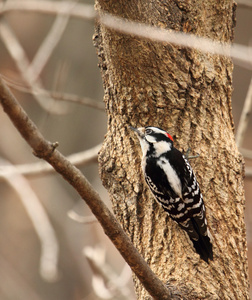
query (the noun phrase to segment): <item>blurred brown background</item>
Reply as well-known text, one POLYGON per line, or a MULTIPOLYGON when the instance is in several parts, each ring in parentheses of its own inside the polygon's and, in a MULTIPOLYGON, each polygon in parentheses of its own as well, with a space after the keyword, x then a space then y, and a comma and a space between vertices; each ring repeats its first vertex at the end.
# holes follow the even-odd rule
MULTIPOLYGON (((1 175, 0 182, 1 199, 0 208, 0 299, 6 300, 27 299, 65 300, 90 299, 134 299, 134 295, 129 270, 96 221, 85 224, 76 222, 68 217, 69 209, 82 216, 91 216, 89 209, 72 188, 57 175, 52 174, 44 176, 31 176, 25 181, 21 178, 13 179, 22 190, 26 188, 33 191, 47 213, 56 237, 59 249, 58 256, 58 274, 49 273, 43 277, 40 273, 41 243, 19 195, 1 175), (83 252, 84 247, 85 252, 95 256, 94 261, 99 264, 98 271, 107 276, 94 276, 94 270, 83 252)), ((59 42, 54 49, 40 75, 44 88, 64 93, 68 93, 90 98, 102 104, 103 90, 95 50, 92 41, 94 22, 71 17, 66 24, 66 28, 59 42)), ((47 140, 59 142, 59 149, 65 156, 83 151, 101 143, 106 132, 106 116, 104 112, 84 105, 67 102, 59 102, 65 110, 59 114, 52 114, 50 111, 57 107, 57 101, 51 101, 49 111, 44 110, 30 94, 11 89, 47 140)), ((2 15, 2 21, 18 40, 31 62, 55 22, 55 16, 33 12, 18 12, 12 11, 2 15)), ((24 164, 37 162, 30 149, 17 132, 5 114, 0 109, 0 174, 6 164, 24 164)), ((251 77, 251 71, 236 65, 234 69, 233 116, 237 127, 251 77)), ((237 5, 237 25, 235 31, 235 43, 250 45, 252 34, 252 3, 250 7, 237 5)), ((27 86, 19 72, 15 62, 6 48, 6 43, 0 39, 0 73, 10 80, 23 87, 27 86)), ((251 178, 245 178, 246 198, 246 220, 248 239, 250 267, 252 267, 251 229, 252 221, 252 189, 251 178)), ((105 201, 110 207, 109 199, 99 179, 97 163, 79 167, 105 201)), ((250 120, 243 147, 252 150, 251 128, 252 124, 250 120)), ((35 207, 32 214, 43 229, 44 223, 36 215, 40 211, 35 207)), ((93 5, 93 1, 79 1, 79 4, 85 3, 93 5)), ((251 160, 246 159, 246 164, 252 166, 251 160)), ((49 267, 53 265, 48 257, 49 267)), ((51 248, 51 244, 45 246, 51 248)))

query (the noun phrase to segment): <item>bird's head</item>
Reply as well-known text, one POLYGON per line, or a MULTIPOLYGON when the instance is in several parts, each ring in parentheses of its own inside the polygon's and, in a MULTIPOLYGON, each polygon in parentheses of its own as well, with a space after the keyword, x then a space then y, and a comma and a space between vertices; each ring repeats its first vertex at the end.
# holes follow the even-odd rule
POLYGON ((173 139, 171 135, 164 130, 157 127, 151 127, 153 126, 135 128, 130 126, 131 129, 136 133, 140 143, 143 154, 145 156, 148 151, 152 151, 154 155, 159 156, 165 152, 169 151, 172 149, 173 145, 173 139))

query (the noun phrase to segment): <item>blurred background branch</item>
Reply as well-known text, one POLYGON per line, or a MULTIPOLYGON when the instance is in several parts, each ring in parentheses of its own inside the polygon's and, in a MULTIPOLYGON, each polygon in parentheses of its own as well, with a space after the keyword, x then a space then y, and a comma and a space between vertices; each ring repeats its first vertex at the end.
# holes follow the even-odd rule
MULTIPOLYGON (((42 162, 38 162, 31 164, 17 165, 16 164, 15 169, 11 166, 7 165, 0 165, 0 178, 5 178, 7 174, 9 176, 16 173, 21 174, 27 176, 42 176, 47 175, 51 173, 54 173, 55 171, 49 164, 43 161, 42 162)), ((70 155, 67 158, 71 163, 77 166, 84 166, 94 162, 97 162, 98 152, 101 148, 101 144, 98 145, 88 150, 70 155)))
POLYGON ((28 93, 34 95, 39 95, 44 96, 48 95, 55 100, 72 102, 77 104, 81 104, 89 107, 103 111, 104 111, 104 104, 100 102, 95 101, 95 100, 88 97, 82 97, 72 94, 58 92, 45 90, 43 89, 32 90, 19 83, 15 82, 14 82, 3 76, 3 78, 6 84, 13 89, 26 93, 28 93))
POLYGON ((46 64, 50 58, 55 48, 58 44, 68 24, 69 20, 69 11, 72 7, 73 3, 69 1, 68 5, 62 6, 61 10, 66 13, 62 15, 60 12, 56 15, 55 20, 44 40, 41 44, 32 62, 31 62, 27 71, 29 79, 31 84, 37 81, 40 75, 46 64))
POLYGON ((83 4, 85 3, 80 4, 75 1, 71 2, 67 1, 30 1, 22 0, 24 1, 15 0, 11 0, 1 4, 0 10, 2 14, 8 13, 14 11, 18 11, 37 12, 49 14, 71 15, 71 17, 75 17, 87 20, 92 20, 96 17, 94 6, 89 4, 83 4))
POLYGON ((43 89, 42 82, 38 79, 34 82, 34 77, 35 79, 37 74, 33 75, 33 70, 27 57, 25 52, 8 23, 2 20, 0 24, 0 34, 5 45, 16 64, 18 68, 23 79, 30 88, 34 97, 42 107, 46 110, 50 111, 50 113, 60 114, 65 112, 65 108, 61 105, 57 105, 50 97, 47 93, 43 96, 36 94, 36 89, 43 89))
POLYGON ((33 154, 37 157, 45 160, 70 184, 87 204, 114 245, 148 292, 155 299, 162 299, 167 300, 171 299, 171 294, 163 282, 155 275, 139 252, 137 250, 126 233, 121 226, 119 222, 106 206, 98 194, 80 171, 71 164, 60 152, 56 150, 58 143, 47 142, 36 126, 22 108, 13 95, 1 79, 0 82, 0 90, 1 104, 4 111, 8 116, 18 131, 33 150, 33 154))
POLYGON ((40 273, 43 278, 48 281, 53 281, 57 280, 58 276, 58 257, 59 247, 56 235, 47 215, 36 194, 32 189, 30 185, 26 179, 18 173, 17 169, 12 165, 5 160, 0 159, 1 166, 7 166, 10 172, 3 172, 2 175, 6 181, 15 191, 18 195, 21 201, 24 206, 27 213, 32 222, 34 228, 40 241, 41 245, 40 269, 40 273))
POLYGON ((251 78, 247 93, 243 107, 243 108, 240 119, 237 129, 236 136, 236 143, 238 147, 242 147, 249 121, 250 116, 251 118, 252 100, 252 78, 251 78))
POLYGON ((83 254, 87 259, 92 270, 94 275, 92 282, 93 288, 97 296, 101 299, 114 299, 123 300, 132 299, 133 295, 127 286, 128 281, 131 280, 131 272, 129 268, 126 263, 120 275, 114 272, 110 265, 106 263, 106 250, 102 247, 98 247, 94 248, 90 247, 85 247, 83 250, 83 254))

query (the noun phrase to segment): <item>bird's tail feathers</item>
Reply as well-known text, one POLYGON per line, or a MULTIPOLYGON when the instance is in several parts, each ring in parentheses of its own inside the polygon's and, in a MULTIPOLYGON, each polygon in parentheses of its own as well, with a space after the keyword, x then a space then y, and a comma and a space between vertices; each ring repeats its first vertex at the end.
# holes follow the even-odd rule
POLYGON ((209 259, 212 260, 213 260, 213 257, 212 244, 209 237, 208 236, 204 236, 200 235, 198 240, 194 240, 192 239, 193 244, 196 251, 200 256, 201 258, 202 259, 208 263, 209 263, 209 259))
POLYGON ((196 252, 199 254, 202 259, 208 263, 208 259, 213 260, 213 252, 212 241, 211 243, 212 238, 210 233, 208 229, 207 228, 206 235, 203 235, 200 231, 198 227, 198 225, 194 219, 192 218, 191 220, 197 233, 198 233, 198 239, 191 239, 195 248, 196 252))

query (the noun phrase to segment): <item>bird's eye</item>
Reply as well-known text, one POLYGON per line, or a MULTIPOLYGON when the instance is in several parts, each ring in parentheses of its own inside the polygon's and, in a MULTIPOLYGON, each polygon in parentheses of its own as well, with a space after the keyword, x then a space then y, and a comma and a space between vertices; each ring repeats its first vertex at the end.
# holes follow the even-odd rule
POLYGON ((153 131, 150 129, 146 129, 145 133, 148 135, 152 133, 153 131))

